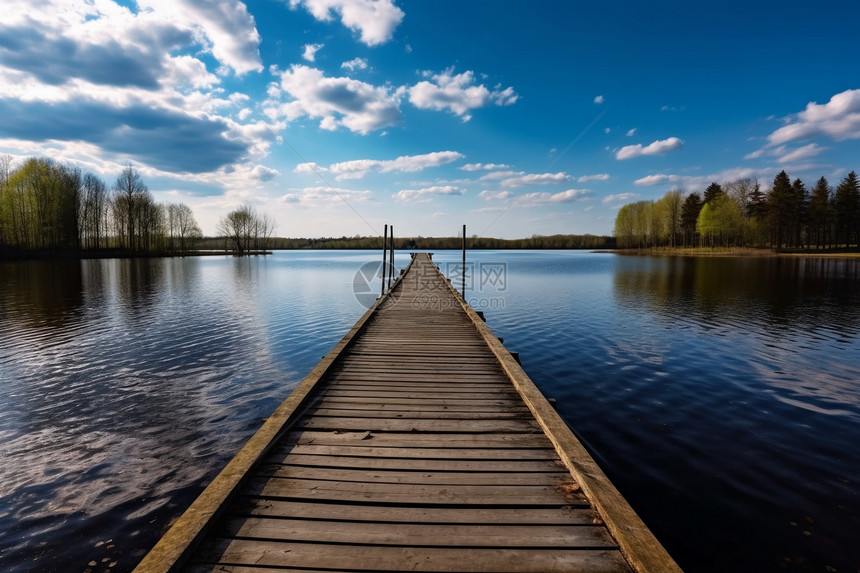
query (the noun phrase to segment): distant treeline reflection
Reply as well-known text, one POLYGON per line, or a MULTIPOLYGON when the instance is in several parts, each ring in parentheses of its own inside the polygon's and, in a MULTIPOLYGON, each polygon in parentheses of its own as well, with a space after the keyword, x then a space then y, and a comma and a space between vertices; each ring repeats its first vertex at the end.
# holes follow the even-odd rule
POLYGON ((633 309, 645 307, 655 310, 674 320, 691 321, 709 327, 717 327, 722 323, 757 323, 790 325, 794 328, 815 328, 821 324, 838 324, 844 337, 860 335, 860 300, 856 296, 860 282, 860 261, 822 258, 719 258, 668 257, 664 258, 620 258, 614 278, 615 299, 633 309), (855 300, 856 304, 844 305, 845 300, 855 300))

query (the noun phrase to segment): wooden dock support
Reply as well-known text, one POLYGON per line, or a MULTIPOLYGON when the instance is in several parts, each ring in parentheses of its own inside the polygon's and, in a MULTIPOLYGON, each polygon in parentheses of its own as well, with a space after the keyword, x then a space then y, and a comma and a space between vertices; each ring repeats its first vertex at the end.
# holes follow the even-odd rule
POLYGON ((604 571, 677 572, 676 564, 607 479, 574 435, 489 328, 440 274, 426 254, 418 254, 388 292, 356 324, 269 419, 136 568, 136 573, 285 570, 298 571, 604 571))

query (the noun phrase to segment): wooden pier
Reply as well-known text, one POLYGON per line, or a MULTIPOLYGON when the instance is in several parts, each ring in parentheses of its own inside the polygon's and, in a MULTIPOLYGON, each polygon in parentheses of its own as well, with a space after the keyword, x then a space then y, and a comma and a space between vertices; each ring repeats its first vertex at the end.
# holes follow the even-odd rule
POLYGON ((280 407, 139 564, 135 573, 168 572, 355 571, 681 571, 622 497, 507 350, 439 272, 427 254, 418 254, 390 291, 369 310, 280 407))

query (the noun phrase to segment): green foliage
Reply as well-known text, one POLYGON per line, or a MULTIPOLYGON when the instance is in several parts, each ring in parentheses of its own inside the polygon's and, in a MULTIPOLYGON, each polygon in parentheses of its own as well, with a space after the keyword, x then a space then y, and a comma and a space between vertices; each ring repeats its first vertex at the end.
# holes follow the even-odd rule
MULTIPOLYGON (((155 202, 136 170, 129 165, 121 172, 110 194, 103 180, 92 174, 81 174, 79 169, 59 164, 45 158, 29 158, 15 169, 11 169, 11 157, 0 157, 0 253, 71 252, 119 248, 126 252, 149 253, 175 248, 166 238, 175 231, 169 225, 168 208, 155 202)), ((180 250, 192 245, 184 239, 196 240, 201 234, 188 206, 174 206, 182 215, 180 250)))
POLYGON ((700 213, 697 223, 697 230, 711 247, 718 245, 726 247, 737 243, 743 235, 744 226, 740 208, 735 201, 725 194, 720 194, 711 201, 706 203, 700 213))
MULTIPOLYGON (((743 178, 723 184, 711 183, 705 191, 705 202, 701 200, 698 193, 690 193, 682 200, 678 219, 680 242, 685 247, 695 246, 699 243, 712 247, 769 247, 776 250, 810 248, 818 249, 860 247, 860 179, 853 171, 844 178, 834 193, 823 176, 810 192, 801 179, 791 180, 784 170, 774 178, 770 191, 764 194, 757 180, 743 178)), ((615 224, 615 234, 620 248, 638 248, 656 246, 672 246, 675 197, 667 195, 651 204, 651 210, 643 201, 626 205, 619 210, 615 224), (643 228, 642 219, 651 213, 647 228, 643 228)))

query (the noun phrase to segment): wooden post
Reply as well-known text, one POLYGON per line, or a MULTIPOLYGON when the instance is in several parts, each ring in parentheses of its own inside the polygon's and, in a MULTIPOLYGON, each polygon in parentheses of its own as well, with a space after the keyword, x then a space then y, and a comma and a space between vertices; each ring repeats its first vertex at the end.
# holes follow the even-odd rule
POLYGON ((391 287, 392 277, 394 273, 394 261, 393 263, 394 255, 394 245, 393 228, 393 224, 390 227, 390 254, 389 259, 390 269, 388 279, 388 286, 391 287))
POLYGON ((462 250, 462 287, 461 292, 464 299, 466 294, 465 292, 466 278, 466 226, 464 223, 463 227, 462 250))
POLYGON ((388 225, 386 224, 384 229, 383 248, 382 274, 381 289, 381 296, 384 294, 385 290, 386 262, 387 244, 388 229, 388 225))

